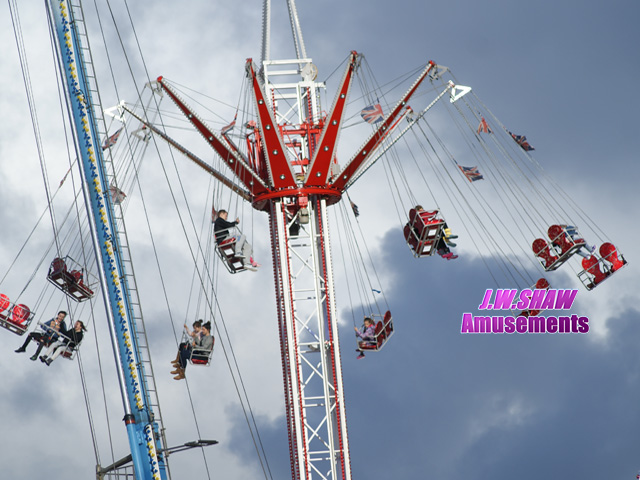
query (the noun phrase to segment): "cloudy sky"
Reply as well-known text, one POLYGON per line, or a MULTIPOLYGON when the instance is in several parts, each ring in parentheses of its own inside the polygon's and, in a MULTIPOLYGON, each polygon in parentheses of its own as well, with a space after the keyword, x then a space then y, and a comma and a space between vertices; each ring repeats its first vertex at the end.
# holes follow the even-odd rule
MULTIPOLYGON (((321 4, 298 4, 307 51, 325 79, 353 49, 363 53, 381 85, 430 60, 451 68, 460 84, 470 85, 490 110, 516 133, 525 133, 536 149, 532 155, 584 210, 601 231, 624 252, 631 265, 590 293, 580 287, 570 270, 554 272, 559 284, 580 289, 573 311, 589 317, 591 330, 587 335, 459 335, 462 312, 476 312, 486 288, 494 288, 482 258, 465 235, 458 239, 460 258, 450 263, 437 258, 413 259, 401 239, 383 168, 374 168, 349 192, 360 208, 360 219, 396 323, 396 334, 382 352, 355 360, 347 297, 337 294, 342 320, 343 365, 353 478, 518 479, 550 478, 630 479, 640 470, 637 403, 640 392, 639 363, 632 347, 640 336, 634 239, 640 235, 636 210, 640 205, 638 155, 634 146, 640 102, 632 87, 640 75, 638 19, 640 7, 634 0, 608 2, 606 6, 574 1, 492 2, 326 1, 321 4)), ((264 264, 259 273, 218 277, 217 298, 235 357, 218 347, 211 368, 189 368, 189 384, 173 382, 168 371, 182 323, 194 319, 187 288, 194 269, 158 159, 151 150, 141 170, 141 194, 131 192, 127 213, 129 231, 169 446, 200 438, 219 440, 219 445, 170 457, 173 478, 255 478, 264 476, 228 364, 238 364, 273 479, 290 476, 266 216, 231 203, 251 229, 257 258, 264 264), (167 292, 163 294, 148 230, 152 231, 167 292), (149 213, 150 227, 143 218, 143 204, 149 213)), ((83 383, 78 363, 59 360, 48 368, 21 355, 13 353, 22 340, 8 331, 0 331, 0 414, 4 436, 0 462, 7 478, 91 478, 95 471, 93 424, 102 465, 128 454, 108 332, 98 317, 82 347, 83 383), (88 415, 83 385, 90 403, 88 415)), ((161 0, 148 7, 110 3, 120 31, 114 31, 105 3, 99 1, 107 44, 117 53, 121 41, 129 53, 140 47, 146 64, 133 52, 129 68, 120 52, 111 58, 114 76, 128 77, 130 67, 139 85, 159 75, 236 106, 246 59, 260 57, 261 2, 192 1, 188 7, 161 0), (136 36, 126 19, 131 14, 136 36)), ((36 148, 9 8, 0 5, 1 38, 0 197, 0 279, 0 292, 29 305, 43 304, 37 319, 47 320, 63 300, 47 289, 48 301, 37 300, 46 287, 42 269, 29 281, 52 237, 48 212, 31 240, 24 242, 47 204, 40 159, 36 148), (24 244, 17 266, 9 267, 24 244)), ((21 5, 19 10, 49 183, 54 189, 69 167, 44 5, 21 5)), ((210 182, 196 166, 178 164, 186 184, 186 195, 198 226, 208 209, 210 182)), ((91 36, 105 107, 134 94, 131 84, 116 91, 103 50, 103 37, 97 32, 91 36)), ((293 50, 284 1, 273 5, 272 58, 292 58, 293 50)), ((61 191, 56 214, 59 219, 70 203, 69 191, 61 191)), ((346 150, 363 140, 342 134, 346 150)), ((226 106, 216 127, 231 119, 226 106)), ((85 6, 88 18, 95 18, 94 4, 85 6)), ((90 319, 88 310, 77 310, 78 318, 90 319)), ((448 221, 466 232, 454 216, 448 221)))

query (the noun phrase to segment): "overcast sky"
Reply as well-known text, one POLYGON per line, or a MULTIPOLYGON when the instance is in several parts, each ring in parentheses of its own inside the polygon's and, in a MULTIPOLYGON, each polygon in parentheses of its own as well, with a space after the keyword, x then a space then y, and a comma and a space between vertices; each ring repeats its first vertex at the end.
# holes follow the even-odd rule
MULTIPOLYGON (((638 53, 640 4, 633 0, 607 2, 543 1, 362 2, 326 0, 320 4, 300 3, 298 9, 307 50, 324 80, 353 49, 363 53, 378 82, 382 84, 431 60, 451 68, 460 84, 467 85, 512 132, 525 134, 536 149, 532 155, 628 259, 630 265, 589 293, 565 269, 553 273, 559 284, 580 289, 572 312, 589 317, 591 329, 587 335, 460 335, 462 312, 476 312, 486 288, 494 288, 481 257, 464 234, 458 239, 460 259, 413 259, 403 242, 397 219, 390 213, 384 169, 375 167, 349 192, 360 208, 360 220, 395 319, 396 334, 381 352, 356 361, 347 298, 338 290, 337 301, 341 315, 343 368, 353 477, 370 479, 411 478, 500 480, 553 478, 632 479, 640 469, 639 362, 633 346, 640 336, 635 249, 640 201, 637 137, 640 102, 633 89, 640 75, 638 53)), ((177 344, 173 332, 192 319, 185 300, 193 269, 163 176, 152 151, 141 172, 141 182, 168 294, 162 294, 139 194, 130 193, 127 224, 139 283, 164 421, 170 446, 199 438, 220 440, 204 454, 190 451, 170 457, 173 478, 256 478, 263 476, 223 350, 217 347, 211 368, 188 368, 189 387, 168 375, 177 344)), ((112 462, 108 434, 112 434, 115 460, 128 453, 110 342, 103 323, 95 321, 82 348, 82 361, 91 409, 88 417, 78 363, 59 359, 49 368, 23 354, 13 353, 23 339, 5 330, 0 332, 0 415, 4 437, 0 463, 7 478, 93 478, 96 463, 90 426, 94 422, 103 465, 112 462), (102 398, 101 371, 107 393, 102 398)), ((111 3, 126 50, 142 49, 147 74, 135 54, 131 66, 139 85, 159 75, 236 106, 247 58, 260 59, 261 2, 194 1, 187 5, 161 0, 147 6, 129 5, 137 37, 133 36, 121 1, 111 3)), ((0 125, 0 278, 9 270, 0 290, 14 300, 28 284, 20 301, 33 305, 47 284, 42 271, 28 283, 52 237, 48 213, 15 268, 8 269, 47 203, 8 5, 0 5, 1 56, 0 125)), ((266 216, 238 206, 244 225, 251 224, 256 257, 264 265, 257 274, 219 275, 217 297, 274 479, 290 477, 286 424, 283 414, 282 383, 266 216)), ((55 189, 69 167, 44 5, 21 5, 19 10, 50 183, 55 189)), ((197 224, 207 212, 210 182, 197 167, 181 164, 197 224)), ((271 58, 290 58, 294 55, 284 1, 273 5, 271 58)), ((98 33, 91 37, 105 106, 113 105, 133 90, 115 92, 98 33)), ((48 320, 63 302, 56 293, 36 319, 48 320)), ((114 54, 114 75, 128 75, 129 67, 114 54)), ((357 147, 363 139, 342 134, 340 142, 357 147)), ((58 216, 69 206, 69 193, 61 192, 58 216)), ((107 26, 107 43, 118 49, 116 33, 107 26)), ((452 215, 448 220, 462 233, 461 220, 452 215)), ((226 108, 216 128, 234 113, 226 108)), ((86 4, 88 18, 96 8, 86 4)), ((77 317, 91 318, 85 309, 77 317)))

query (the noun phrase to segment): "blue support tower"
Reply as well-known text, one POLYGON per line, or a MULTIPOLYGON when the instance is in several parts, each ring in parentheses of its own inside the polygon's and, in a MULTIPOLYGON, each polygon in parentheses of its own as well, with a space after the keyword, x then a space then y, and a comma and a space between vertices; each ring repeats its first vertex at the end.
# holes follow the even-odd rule
POLYGON ((124 266, 119 254, 119 242, 101 145, 97 132, 96 119, 79 36, 73 17, 73 8, 67 0, 49 0, 49 12, 58 42, 59 68, 66 85, 68 107, 73 126, 79 163, 84 181, 83 187, 87 212, 89 217, 102 290, 114 348, 119 359, 118 372, 125 414, 124 419, 127 431, 136 480, 165 480, 167 476, 167 466, 149 398, 142 365, 137 346, 135 322, 129 294, 124 266))

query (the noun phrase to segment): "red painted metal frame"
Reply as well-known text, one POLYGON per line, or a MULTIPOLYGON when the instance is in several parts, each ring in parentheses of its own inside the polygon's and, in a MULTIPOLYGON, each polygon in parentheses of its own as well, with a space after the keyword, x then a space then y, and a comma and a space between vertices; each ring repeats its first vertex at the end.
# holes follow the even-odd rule
POLYGON ((254 195, 266 192, 268 188, 264 182, 249 166, 246 159, 242 157, 228 146, 227 143, 208 127, 197 116, 178 96, 164 81, 162 77, 158 77, 157 81, 178 107, 185 115, 188 119, 207 141, 250 192, 254 195))
POLYGON ((260 131, 263 142, 263 151, 265 156, 271 179, 271 186, 276 189, 296 188, 296 184, 292 169, 287 156, 284 142, 280 133, 279 127, 274 118, 270 106, 267 102, 256 73, 252 59, 248 59, 246 65, 247 73, 250 78, 256 109, 258 116, 260 131))
POLYGON ((232 190, 245 200, 250 201, 252 197, 248 191, 241 189, 239 185, 238 185, 191 152, 183 146, 135 113, 125 106, 123 106, 123 109, 172 146, 178 150, 203 169, 226 186, 232 190))
POLYGON ((334 157, 336 148, 338 135, 340 131, 347 100, 348 93, 352 84, 353 76, 357 67, 359 56, 356 51, 351 51, 351 57, 338 92, 334 105, 331 112, 326 119, 319 143, 311 161, 305 180, 305 186, 326 186, 331 164, 334 157))
POLYGON ((431 60, 428 65, 393 110, 382 123, 365 144, 352 158, 334 182, 328 185, 340 191, 344 191, 345 185, 357 171, 359 167, 363 164, 388 135, 389 128, 405 106, 409 99, 436 64, 431 60))

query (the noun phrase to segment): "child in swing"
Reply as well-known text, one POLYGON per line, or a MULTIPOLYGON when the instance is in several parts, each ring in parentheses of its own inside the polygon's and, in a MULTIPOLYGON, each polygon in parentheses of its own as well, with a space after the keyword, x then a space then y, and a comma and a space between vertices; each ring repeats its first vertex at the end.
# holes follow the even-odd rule
POLYGON ((361 359, 365 357, 362 347, 366 348, 368 346, 376 346, 375 333, 375 328, 373 320, 369 317, 364 317, 364 324, 361 330, 356 327, 354 327, 355 332, 357 337, 361 338, 362 340, 358 342, 359 348, 357 351, 360 352, 357 359, 361 359))

